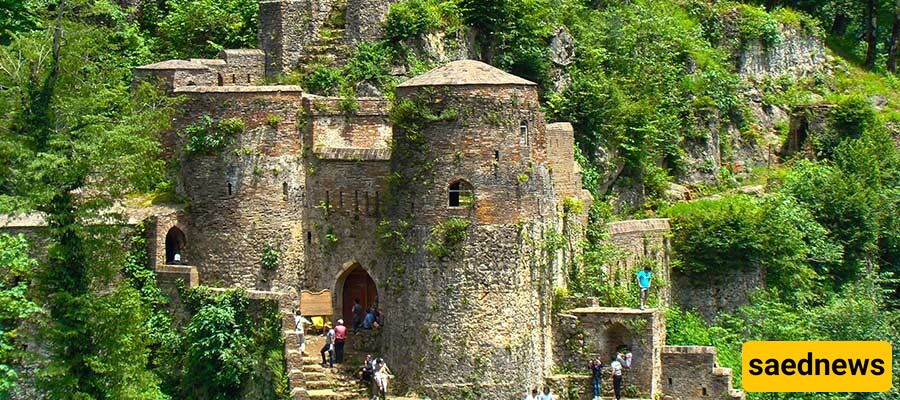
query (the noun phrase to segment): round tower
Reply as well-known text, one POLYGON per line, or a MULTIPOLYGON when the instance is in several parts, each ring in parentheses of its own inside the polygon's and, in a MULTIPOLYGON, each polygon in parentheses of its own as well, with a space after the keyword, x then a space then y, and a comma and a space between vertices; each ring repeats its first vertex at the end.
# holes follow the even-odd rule
POLYGON ((517 397, 525 388, 540 385, 549 361, 550 278, 543 255, 542 237, 556 216, 545 139, 545 126, 535 84, 480 62, 465 60, 453 62, 398 85, 391 117, 394 124, 389 191, 384 203, 386 214, 379 237, 381 250, 382 304, 385 313, 384 348, 401 386, 443 398, 486 398, 501 399, 517 397))

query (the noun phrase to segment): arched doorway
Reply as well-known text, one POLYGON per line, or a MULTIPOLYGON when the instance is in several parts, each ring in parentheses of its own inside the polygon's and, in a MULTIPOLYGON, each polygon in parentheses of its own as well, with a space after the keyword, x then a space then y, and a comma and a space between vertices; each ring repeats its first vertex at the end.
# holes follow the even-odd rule
POLYGON ((185 246, 186 240, 184 233, 177 227, 173 227, 166 233, 165 246, 166 255, 165 253, 166 264, 172 264, 175 260, 175 255, 179 254, 181 259, 180 262, 184 262, 184 258, 183 251, 185 246))
POLYGON ((342 286, 341 295, 341 317, 344 319, 347 326, 351 326, 353 321, 352 309, 356 299, 359 299, 361 304, 365 310, 374 305, 377 298, 377 289, 374 281, 364 268, 363 268, 356 262, 346 273, 342 286))

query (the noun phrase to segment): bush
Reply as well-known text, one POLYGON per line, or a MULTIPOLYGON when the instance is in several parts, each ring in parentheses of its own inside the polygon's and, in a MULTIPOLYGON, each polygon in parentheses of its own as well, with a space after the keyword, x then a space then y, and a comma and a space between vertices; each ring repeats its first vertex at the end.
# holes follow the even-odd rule
POLYGON ((203 115, 199 122, 190 125, 184 128, 183 135, 187 141, 184 148, 185 153, 189 156, 196 155, 208 155, 220 150, 231 144, 234 136, 243 131, 244 125, 242 120, 235 118, 226 119, 216 122, 208 115, 203 115))
POLYGON ((341 70, 336 68, 332 68, 327 66, 318 66, 307 78, 305 82, 305 86, 308 91, 315 94, 326 96, 335 95, 343 84, 344 80, 344 76, 341 70))
POLYGON ((394 41, 401 41, 426 32, 439 26, 441 19, 441 11, 437 3, 433 0, 405 0, 392 4, 387 16, 386 27, 386 33, 388 38, 394 41))
POLYGON ((830 233, 817 222, 809 212, 789 196, 779 195, 761 199, 740 195, 715 200, 702 200, 690 203, 681 203, 665 211, 672 218, 673 234, 673 248, 682 269, 689 274, 711 274, 727 270, 761 268, 766 269, 766 280, 769 287, 781 288, 787 296, 793 294, 799 289, 811 289, 817 279, 814 271, 826 272, 841 260, 841 247, 833 242, 830 233))
POLYGON ((467 236, 467 230, 471 223, 469 220, 460 218, 451 218, 446 221, 435 225, 432 229, 432 240, 426 243, 426 249, 430 252, 432 256, 440 260, 447 259, 457 259, 458 245, 464 241, 467 236))

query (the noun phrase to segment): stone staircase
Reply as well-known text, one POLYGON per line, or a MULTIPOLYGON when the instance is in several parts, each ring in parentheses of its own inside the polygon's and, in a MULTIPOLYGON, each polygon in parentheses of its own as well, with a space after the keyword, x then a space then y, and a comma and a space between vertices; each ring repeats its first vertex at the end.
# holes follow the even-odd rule
POLYGON ((305 46, 298 60, 298 70, 304 75, 311 73, 320 65, 333 66, 343 65, 347 60, 353 48, 346 43, 344 23, 346 0, 333 3, 331 14, 319 31, 319 37, 305 46))

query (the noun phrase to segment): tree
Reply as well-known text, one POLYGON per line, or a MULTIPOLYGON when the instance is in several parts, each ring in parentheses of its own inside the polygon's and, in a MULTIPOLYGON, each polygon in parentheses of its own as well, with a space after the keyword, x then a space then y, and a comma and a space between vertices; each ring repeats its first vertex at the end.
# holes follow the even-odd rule
POLYGON ((157 157, 160 148, 155 133, 168 125, 172 103, 148 85, 140 86, 132 98, 129 81, 131 61, 125 54, 139 54, 144 51, 124 27, 124 14, 94 2, 60 0, 53 8, 52 29, 17 34, 11 44, 0 49, 0 99, 6 111, 0 119, 0 154, 6 162, 0 170, 0 212, 43 212, 48 226, 48 256, 37 272, 36 292, 47 311, 46 328, 41 330, 39 339, 49 356, 40 376, 43 387, 53 398, 162 398, 155 377, 147 372, 147 339, 142 308, 134 291, 119 286, 114 279, 123 258, 118 218, 103 211, 126 192, 150 190, 163 176, 164 165, 157 157))
POLYGON ((31 280, 37 262, 28 255, 29 248, 27 240, 22 236, 11 236, 7 234, 0 234, 0 398, 7 398, 16 387, 19 376, 19 365, 24 357, 19 329, 22 323, 40 311, 40 307, 27 297, 28 285, 31 280))
POLYGON ((890 39, 889 43, 888 56, 886 68, 890 73, 896 73, 897 62, 898 42, 900 39, 900 0, 896 0, 894 7, 894 20, 890 39))
POLYGON ((865 63, 866 68, 874 70, 877 51, 877 44, 878 40, 877 35, 877 0, 867 0, 867 12, 866 35, 867 49, 865 63))

